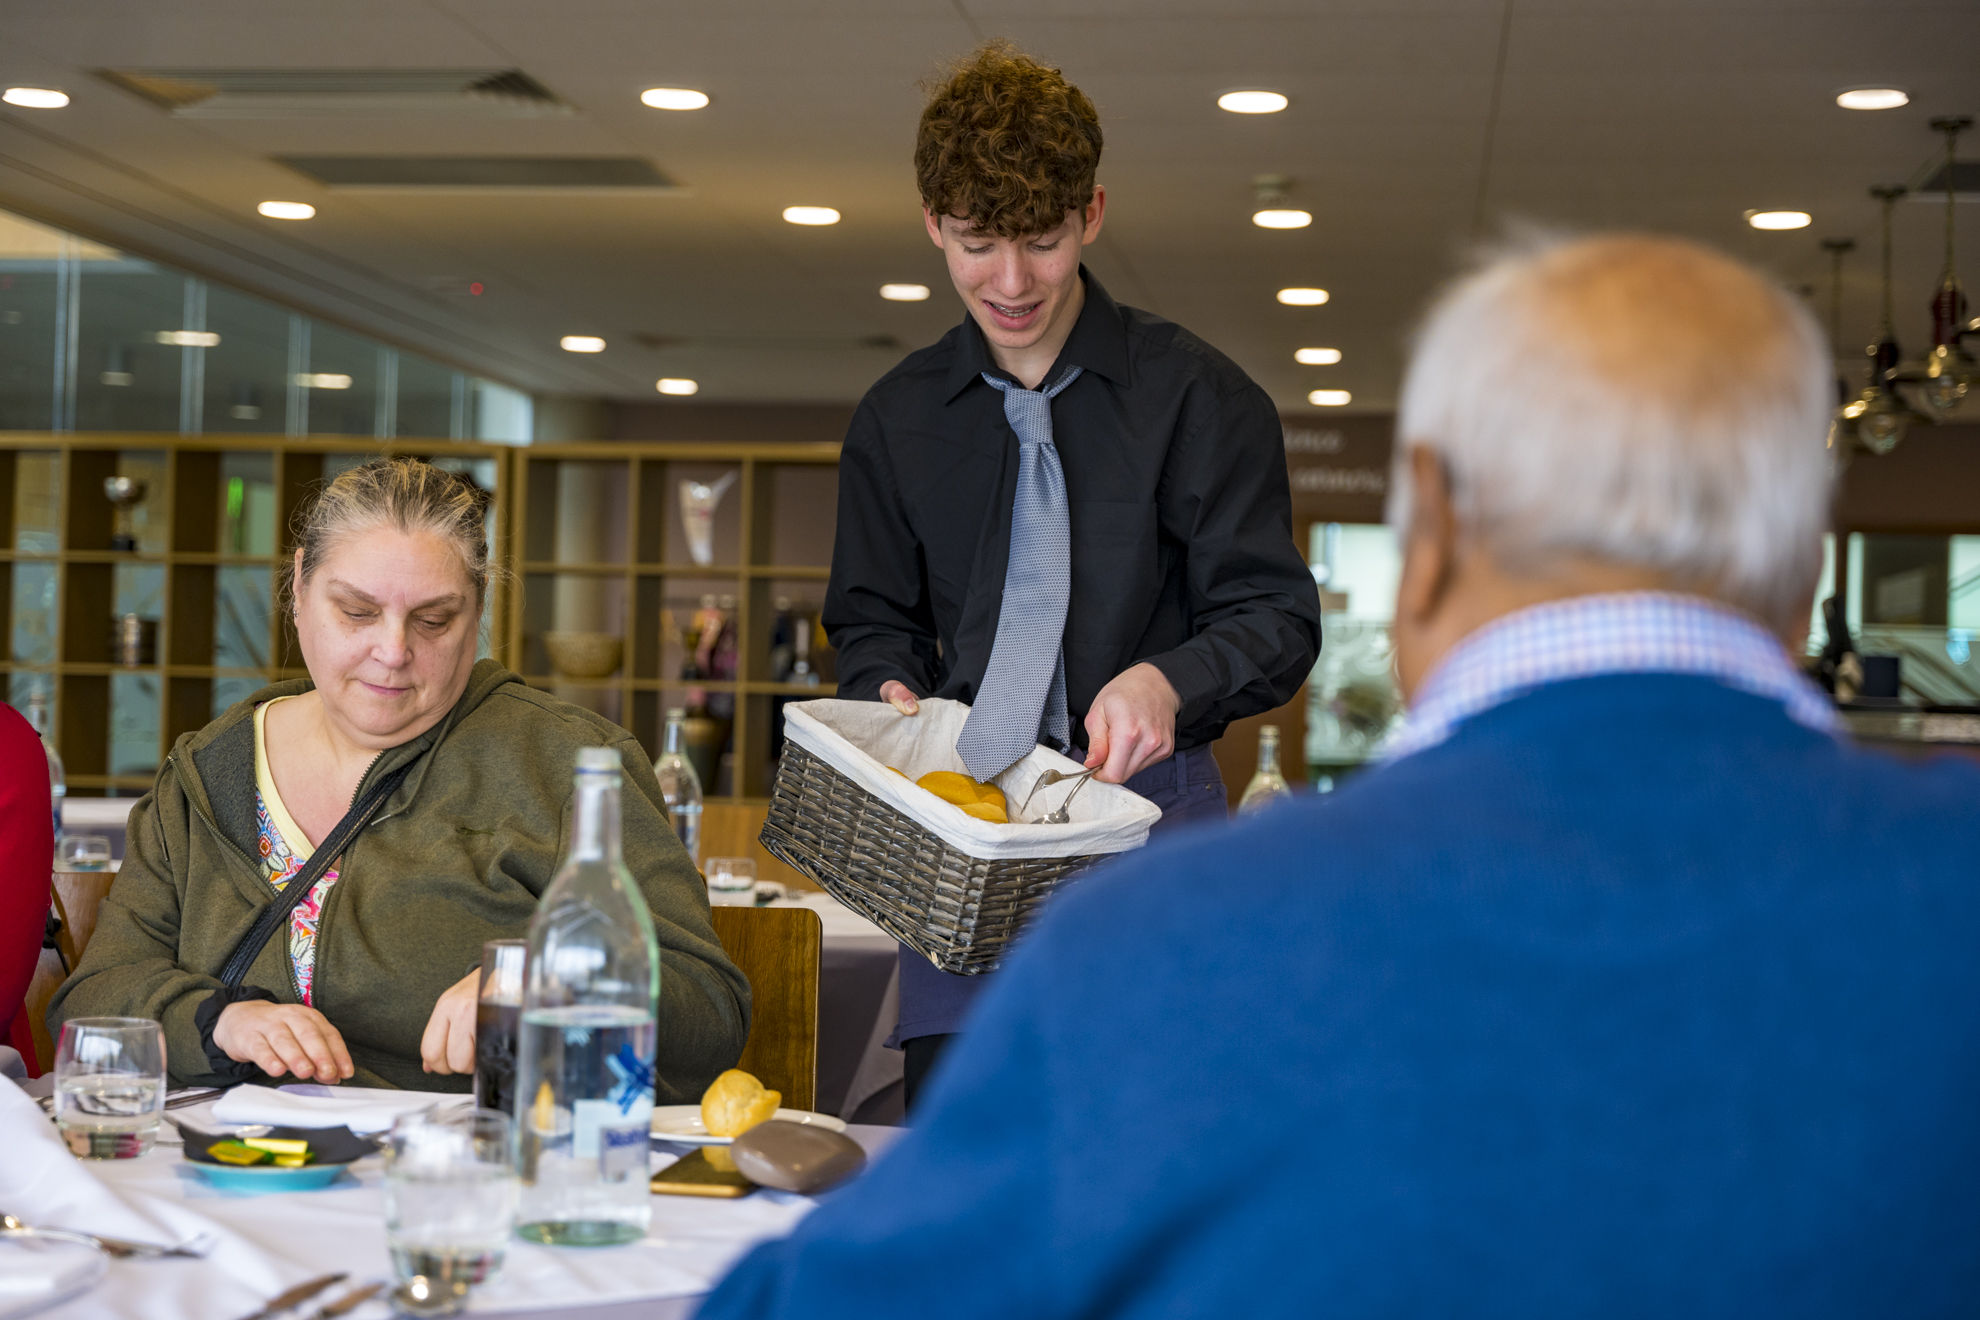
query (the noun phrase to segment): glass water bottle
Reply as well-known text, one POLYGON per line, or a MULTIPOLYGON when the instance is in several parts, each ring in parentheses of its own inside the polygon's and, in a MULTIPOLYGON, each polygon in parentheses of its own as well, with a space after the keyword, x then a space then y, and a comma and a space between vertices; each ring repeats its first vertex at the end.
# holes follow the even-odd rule
POLYGON ((526 1240, 556 1245, 609 1245, 643 1238, 650 1221, 649 1152, 660 962, 649 909, 621 855, 621 760, 617 749, 587 747, 578 752, 571 850, 544 895, 529 931, 525 992, 517 1056, 515 1131, 522 1189, 517 1232, 526 1240))
POLYGON ((63 812, 66 789, 65 766, 50 737, 50 724, 46 693, 38 688, 29 695, 26 716, 44 746, 49 773, 55 845, 59 848, 63 833, 63 812))
POLYGON ((1237 811, 1240 816, 1253 814, 1268 807, 1280 799, 1290 797, 1291 791, 1280 770, 1279 759, 1280 729, 1274 725, 1264 725, 1259 729, 1258 752, 1258 769, 1248 784, 1239 802, 1237 811))
POLYGON ((653 766, 665 802, 669 822, 687 850, 691 860, 699 864, 699 845, 703 804, 703 790, 693 765, 685 753, 684 708, 671 708, 667 711, 662 753, 653 766))

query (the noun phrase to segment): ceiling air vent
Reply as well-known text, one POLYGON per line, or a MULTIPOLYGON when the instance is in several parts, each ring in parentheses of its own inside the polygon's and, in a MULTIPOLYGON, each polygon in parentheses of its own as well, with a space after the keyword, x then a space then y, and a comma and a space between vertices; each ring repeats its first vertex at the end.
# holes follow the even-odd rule
POLYGON ((1952 171, 1953 191, 1959 201, 1980 201, 1980 160, 1956 160, 1949 163, 1941 162, 1914 185, 1911 195, 1911 200, 1943 203, 1946 191, 1948 168, 1952 171))
POLYGON ((520 70, 265 70, 128 69, 96 71, 99 77, 182 118, 270 118, 366 116, 552 117, 573 115, 576 110, 520 70))
POLYGON ((769 351, 835 351, 854 350, 899 351, 903 345, 897 336, 887 334, 857 336, 689 336, 636 332, 630 337, 644 347, 658 351, 690 349, 754 350, 769 351))
POLYGON ((335 190, 409 192, 584 192, 602 194, 677 192, 680 186, 644 158, 630 157, 388 156, 277 156, 275 161, 335 190))

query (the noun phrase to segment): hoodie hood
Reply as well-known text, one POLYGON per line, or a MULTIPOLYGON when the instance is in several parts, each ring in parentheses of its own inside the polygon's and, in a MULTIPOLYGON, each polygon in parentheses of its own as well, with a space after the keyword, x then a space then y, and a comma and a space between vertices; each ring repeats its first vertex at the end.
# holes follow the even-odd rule
MULTIPOLYGON (((253 712, 258 705, 273 699, 303 694, 316 688, 312 679, 285 680, 266 686, 234 705, 202 730, 180 737, 171 754, 190 804, 209 818, 225 837, 251 857, 257 842, 253 712)), ((357 798, 379 777, 427 755, 466 717, 508 683, 521 685, 524 680, 491 658, 474 664, 462 695, 438 723, 413 739, 382 751, 367 770, 357 789, 357 798)), ((415 766, 378 815, 380 821, 403 810, 417 795, 431 762, 415 766)))

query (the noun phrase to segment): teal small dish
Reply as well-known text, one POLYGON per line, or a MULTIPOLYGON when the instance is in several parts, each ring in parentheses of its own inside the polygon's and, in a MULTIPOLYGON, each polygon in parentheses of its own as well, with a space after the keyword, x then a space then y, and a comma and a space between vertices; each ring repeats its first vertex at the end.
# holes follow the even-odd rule
POLYGON ((227 1133, 213 1133, 180 1126, 185 1139, 184 1156, 214 1187, 234 1193, 253 1194, 318 1190, 334 1182, 348 1165, 378 1150, 376 1139, 358 1137, 346 1128, 302 1129, 287 1126, 266 1129, 262 1136, 307 1141, 317 1157, 313 1162, 293 1169, 272 1165, 233 1165, 213 1159, 209 1150, 215 1143, 232 1139, 227 1133))
POLYGON ((341 1163, 306 1165, 294 1168, 267 1166, 240 1166, 188 1161, 215 1187, 226 1191, 253 1194, 318 1190, 336 1180, 348 1166, 341 1163))

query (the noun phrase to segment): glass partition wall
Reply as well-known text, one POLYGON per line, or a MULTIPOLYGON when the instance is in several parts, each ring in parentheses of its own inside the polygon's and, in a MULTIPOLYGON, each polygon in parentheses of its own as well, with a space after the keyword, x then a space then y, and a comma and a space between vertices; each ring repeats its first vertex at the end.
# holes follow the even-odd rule
POLYGON ((510 434, 520 393, 241 292, 0 211, 0 430, 141 432, 528 441, 528 434, 510 434))
POLYGON ((1976 659, 1975 639, 1980 637, 1980 536, 1852 532, 1847 536, 1843 582, 1846 620, 1861 654, 1899 656, 1900 696, 1910 704, 1931 707, 1971 707, 1980 703, 1980 659, 1976 659))
POLYGON ((1308 782, 1323 792, 1369 757, 1400 716, 1400 704, 1393 673, 1392 622, 1402 554, 1395 534, 1384 524, 1315 523, 1309 529, 1308 560, 1321 591, 1323 618, 1323 650, 1308 683, 1305 758, 1308 782))
MULTIPOLYGON (((8 636, 0 655, 0 698, 23 709, 40 692, 68 765, 72 792, 143 792, 170 742, 273 678, 300 673, 291 635, 274 609, 276 578, 286 562, 288 519, 313 484, 380 452, 416 453, 469 477, 492 498, 491 540, 497 536, 505 504, 503 451, 473 441, 529 442, 528 395, 205 279, 0 211, 0 617, 8 636), (128 503, 111 503, 106 478, 128 478, 128 503)), ((500 604, 484 615, 483 655, 502 634, 500 604)))

